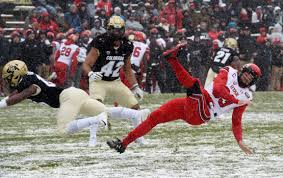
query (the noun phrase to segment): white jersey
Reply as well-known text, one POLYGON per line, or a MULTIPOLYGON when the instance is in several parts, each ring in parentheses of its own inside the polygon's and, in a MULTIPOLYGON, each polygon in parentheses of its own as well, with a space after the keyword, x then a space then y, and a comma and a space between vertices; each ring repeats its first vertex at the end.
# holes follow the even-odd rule
POLYGON ((60 49, 60 42, 56 41, 52 41, 52 46, 54 51, 56 51, 60 49))
POLYGON ((133 65, 140 67, 141 62, 143 59, 143 57, 148 47, 149 46, 144 43, 137 41, 133 41, 134 48, 131 56, 131 64, 135 64, 133 65))
POLYGON ((69 66, 71 65, 72 59, 74 55, 79 53, 79 46, 78 46, 74 44, 68 44, 70 45, 63 43, 61 43, 61 45, 59 49, 60 56, 58 57, 57 61, 60 62, 67 64, 69 66))
MULTIPOLYGON (((229 66, 228 68, 229 68, 227 79, 226 87, 229 89, 231 95, 232 95, 239 100, 252 100, 252 92, 247 88, 241 88, 238 83, 238 76, 237 72, 239 72, 233 68, 229 66)), ((213 95, 213 91, 214 83, 213 81, 207 88, 205 88, 211 97, 212 98, 214 107, 213 106, 212 112, 218 116, 222 114, 226 113, 234 109, 235 108, 240 106, 239 104, 231 103, 222 98, 217 98, 213 95)), ((216 77, 215 81, 217 79, 216 77)))

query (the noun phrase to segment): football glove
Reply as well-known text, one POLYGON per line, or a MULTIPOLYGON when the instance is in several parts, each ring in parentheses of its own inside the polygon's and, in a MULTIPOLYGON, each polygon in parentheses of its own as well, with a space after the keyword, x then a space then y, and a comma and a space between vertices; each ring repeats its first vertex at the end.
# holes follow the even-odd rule
POLYGON ((100 72, 95 72, 91 71, 88 73, 89 81, 91 82, 98 81, 102 80, 103 74, 100 72))
POLYGON ((4 108, 8 106, 6 101, 8 97, 5 98, 0 101, 0 108, 4 108))
POLYGON ((140 99, 138 100, 142 100, 143 98, 143 92, 138 85, 139 84, 134 84, 131 89, 131 90, 136 97, 140 99))

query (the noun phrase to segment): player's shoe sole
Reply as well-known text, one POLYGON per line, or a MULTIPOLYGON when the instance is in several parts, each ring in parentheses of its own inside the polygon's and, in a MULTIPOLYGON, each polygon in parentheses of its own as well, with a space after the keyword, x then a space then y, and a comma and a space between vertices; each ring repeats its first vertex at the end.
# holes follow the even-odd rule
POLYGON ((114 149, 121 154, 122 153, 124 152, 126 148, 124 147, 120 139, 116 138, 116 140, 109 140, 107 141, 107 145, 112 149, 114 149))

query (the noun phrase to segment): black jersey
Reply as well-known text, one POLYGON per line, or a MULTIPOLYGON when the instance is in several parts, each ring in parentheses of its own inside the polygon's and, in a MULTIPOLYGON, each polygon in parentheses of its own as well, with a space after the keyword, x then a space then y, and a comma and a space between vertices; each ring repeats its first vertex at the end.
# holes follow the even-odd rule
POLYGON ((28 88, 32 85, 36 85, 38 87, 37 91, 34 95, 29 97, 28 99, 30 99, 35 102, 40 103, 44 103, 54 108, 58 108, 60 107, 59 98, 60 93, 64 90, 63 89, 55 86, 57 85, 44 79, 38 75, 33 73, 34 72, 28 72, 28 74, 24 76, 23 77, 16 88, 18 92, 20 92, 27 88, 28 88))
POLYGON ((133 44, 125 37, 124 36, 121 40, 121 44, 119 48, 114 48, 113 42, 114 42, 112 37, 110 37, 107 33, 103 33, 105 34, 100 35, 93 39, 91 43, 89 44, 89 48, 95 48, 99 50, 99 54, 100 54, 93 68, 94 73, 95 72, 102 72, 103 76, 102 80, 108 81, 112 81, 115 80, 119 78, 119 72, 121 68, 124 64, 126 59, 130 56, 133 50, 133 44))
POLYGON ((238 53, 234 50, 230 48, 224 47, 220 48, 219 48, 213 57, 212 70, 216 73, 218 73, 220 69, 221 68, 231 64, 232 60, 233 62, 233 57, 238 55, 238 53))

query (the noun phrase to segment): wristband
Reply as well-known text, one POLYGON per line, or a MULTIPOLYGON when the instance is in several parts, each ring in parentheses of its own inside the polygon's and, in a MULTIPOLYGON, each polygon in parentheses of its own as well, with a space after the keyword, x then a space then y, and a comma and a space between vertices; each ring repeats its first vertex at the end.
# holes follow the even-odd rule
POLYGON ((6 98, 5 98, 1 100, 0 103, 0 108, 4 108, 8 106, 6 100, 8 99, 6 98))
POLYGON ((139 86, 137 83, 135 84, 131 87, 131 90, 134 89, 139 86))
POLYGON ((88 77, 90 77, 93 73, 93 71, 91 71, 88 73, 88 77))

